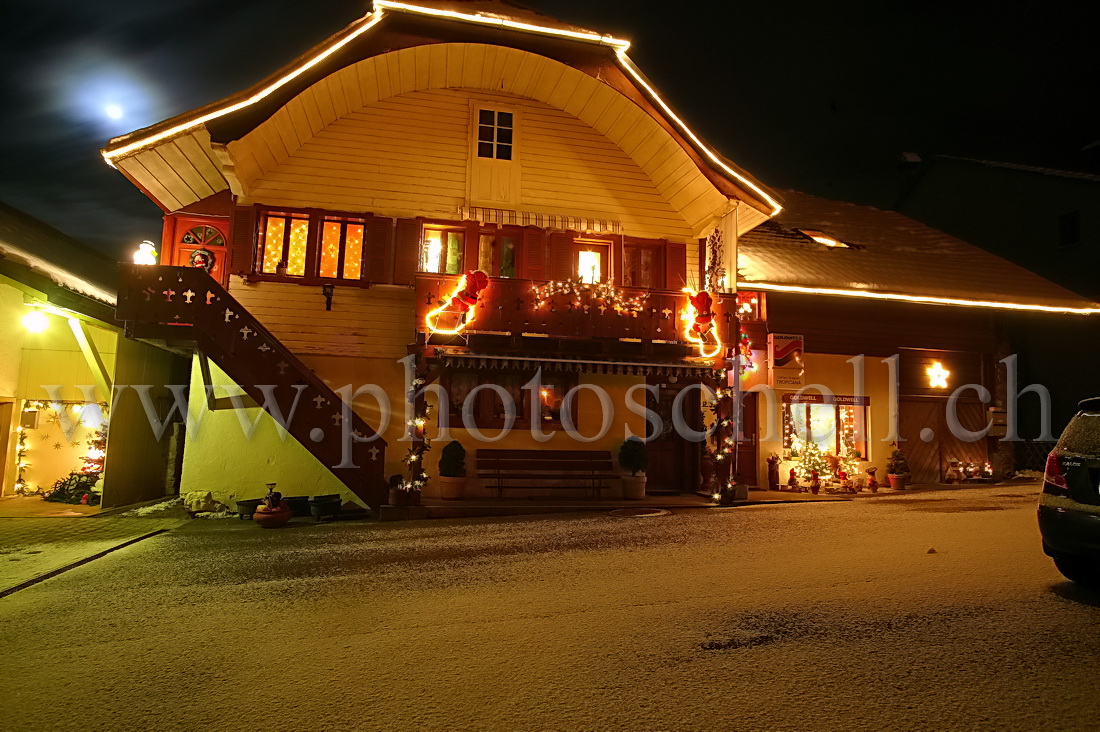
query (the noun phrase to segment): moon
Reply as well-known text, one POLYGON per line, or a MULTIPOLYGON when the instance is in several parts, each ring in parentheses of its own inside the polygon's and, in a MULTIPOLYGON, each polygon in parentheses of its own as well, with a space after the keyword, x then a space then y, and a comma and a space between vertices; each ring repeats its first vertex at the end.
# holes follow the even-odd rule
POLYGON ((104 112, 111 120, 118 120, 122 118, 124 114, 122 107, 117 104, 112 103, 106 105, 104 108, 104 112))

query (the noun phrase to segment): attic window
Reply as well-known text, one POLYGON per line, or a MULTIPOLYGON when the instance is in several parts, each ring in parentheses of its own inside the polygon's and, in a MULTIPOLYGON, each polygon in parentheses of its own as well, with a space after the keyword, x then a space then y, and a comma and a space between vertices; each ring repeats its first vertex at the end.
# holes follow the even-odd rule
POLYGON ((819 230, 801 229, 796 229, 797 232, 817 243, 832 248, 853 248, 852 246, 842 241, 819 230))
POLYGON ((508 112, 485 109, 478 109, 477 153, 478 157, 502 160, 512 160, 514 122, 512 113, 508 112))

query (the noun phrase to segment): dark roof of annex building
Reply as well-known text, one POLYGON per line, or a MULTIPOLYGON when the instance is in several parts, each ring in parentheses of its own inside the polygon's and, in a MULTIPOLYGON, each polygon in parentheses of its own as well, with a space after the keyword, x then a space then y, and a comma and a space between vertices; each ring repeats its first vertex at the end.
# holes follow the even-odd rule
POLYGON ((821 198, 795 191, 781 191, 786 208, 776 217, 740 237, 738 245, 738 280, 745 288, 851 296, 946 305, 973 305, 996 308, 1100 314, 1100 305, 978 247, 895 212, 821 198), (846 246, 829 246, 816 242, 799 230, 821 232, 846 246))
POLYGON ((14 263, 43 281, 101 302, 113 305, 116 299, 118 276, 118 267, 114 260, 28 214, 0 201, 0 260, 14 263))
POLYGON ((959 162, 994 168, 1004 169, 1096 183, 1100 183, 1100 175, 1085 172, 1064 170, 1030 165, 945 155, 939 155, 934 159, 952 162, 959 162))

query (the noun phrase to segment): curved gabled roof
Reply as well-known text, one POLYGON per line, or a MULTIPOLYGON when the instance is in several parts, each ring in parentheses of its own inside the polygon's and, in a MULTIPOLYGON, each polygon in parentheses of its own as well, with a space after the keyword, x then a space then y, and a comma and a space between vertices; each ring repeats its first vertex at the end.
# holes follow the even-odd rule
MULTIPOLYGON (((177 200, 156 190, 156 184, 143 181, 146 165, 137 158, 142 152, 172 144, 171 156, 187 158, 196 172, 196 193, 208 195, 229 186, 220 169, 228 162, 219 158, 218 146, 241 138, 295 96, 324 77, 362 59, 401 49, 453 40, 494 44, 530 51, 565 63, 621 93, 661 125, 718 191, 729 198, 741 199, 767 217, 782 210, 777 196, 749 174, 710 148, 671 108, 625 53, 629 42, 556 21, 530 10, 496 0, 444 1, 421 0, 414 5, 388 0, 376 0, 374 12, 356 21, 250 89, 201 108, 111 140, 102 155, 169 209, 177 200)), ((150 161, 158 167, 163 161, 150 161)))

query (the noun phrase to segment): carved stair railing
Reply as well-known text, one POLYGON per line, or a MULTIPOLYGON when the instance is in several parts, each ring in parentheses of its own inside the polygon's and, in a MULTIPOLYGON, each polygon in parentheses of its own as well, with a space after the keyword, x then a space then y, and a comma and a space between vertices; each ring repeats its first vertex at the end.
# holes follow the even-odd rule
POLYGON ((126 323, 127 336, 190 343, 222 369, 259 406, 268 401, 261 386, 271 385, 270 391, 280 405, 288 433, 296 439, 358 497, 376 512, 385 501, 387 487, 384 477, 386 443, 345 401, 292 353, 215 280, 199 268, 122 264, 116 317, 126 323), (294 415, 289 419, 299 389, 294 415))

